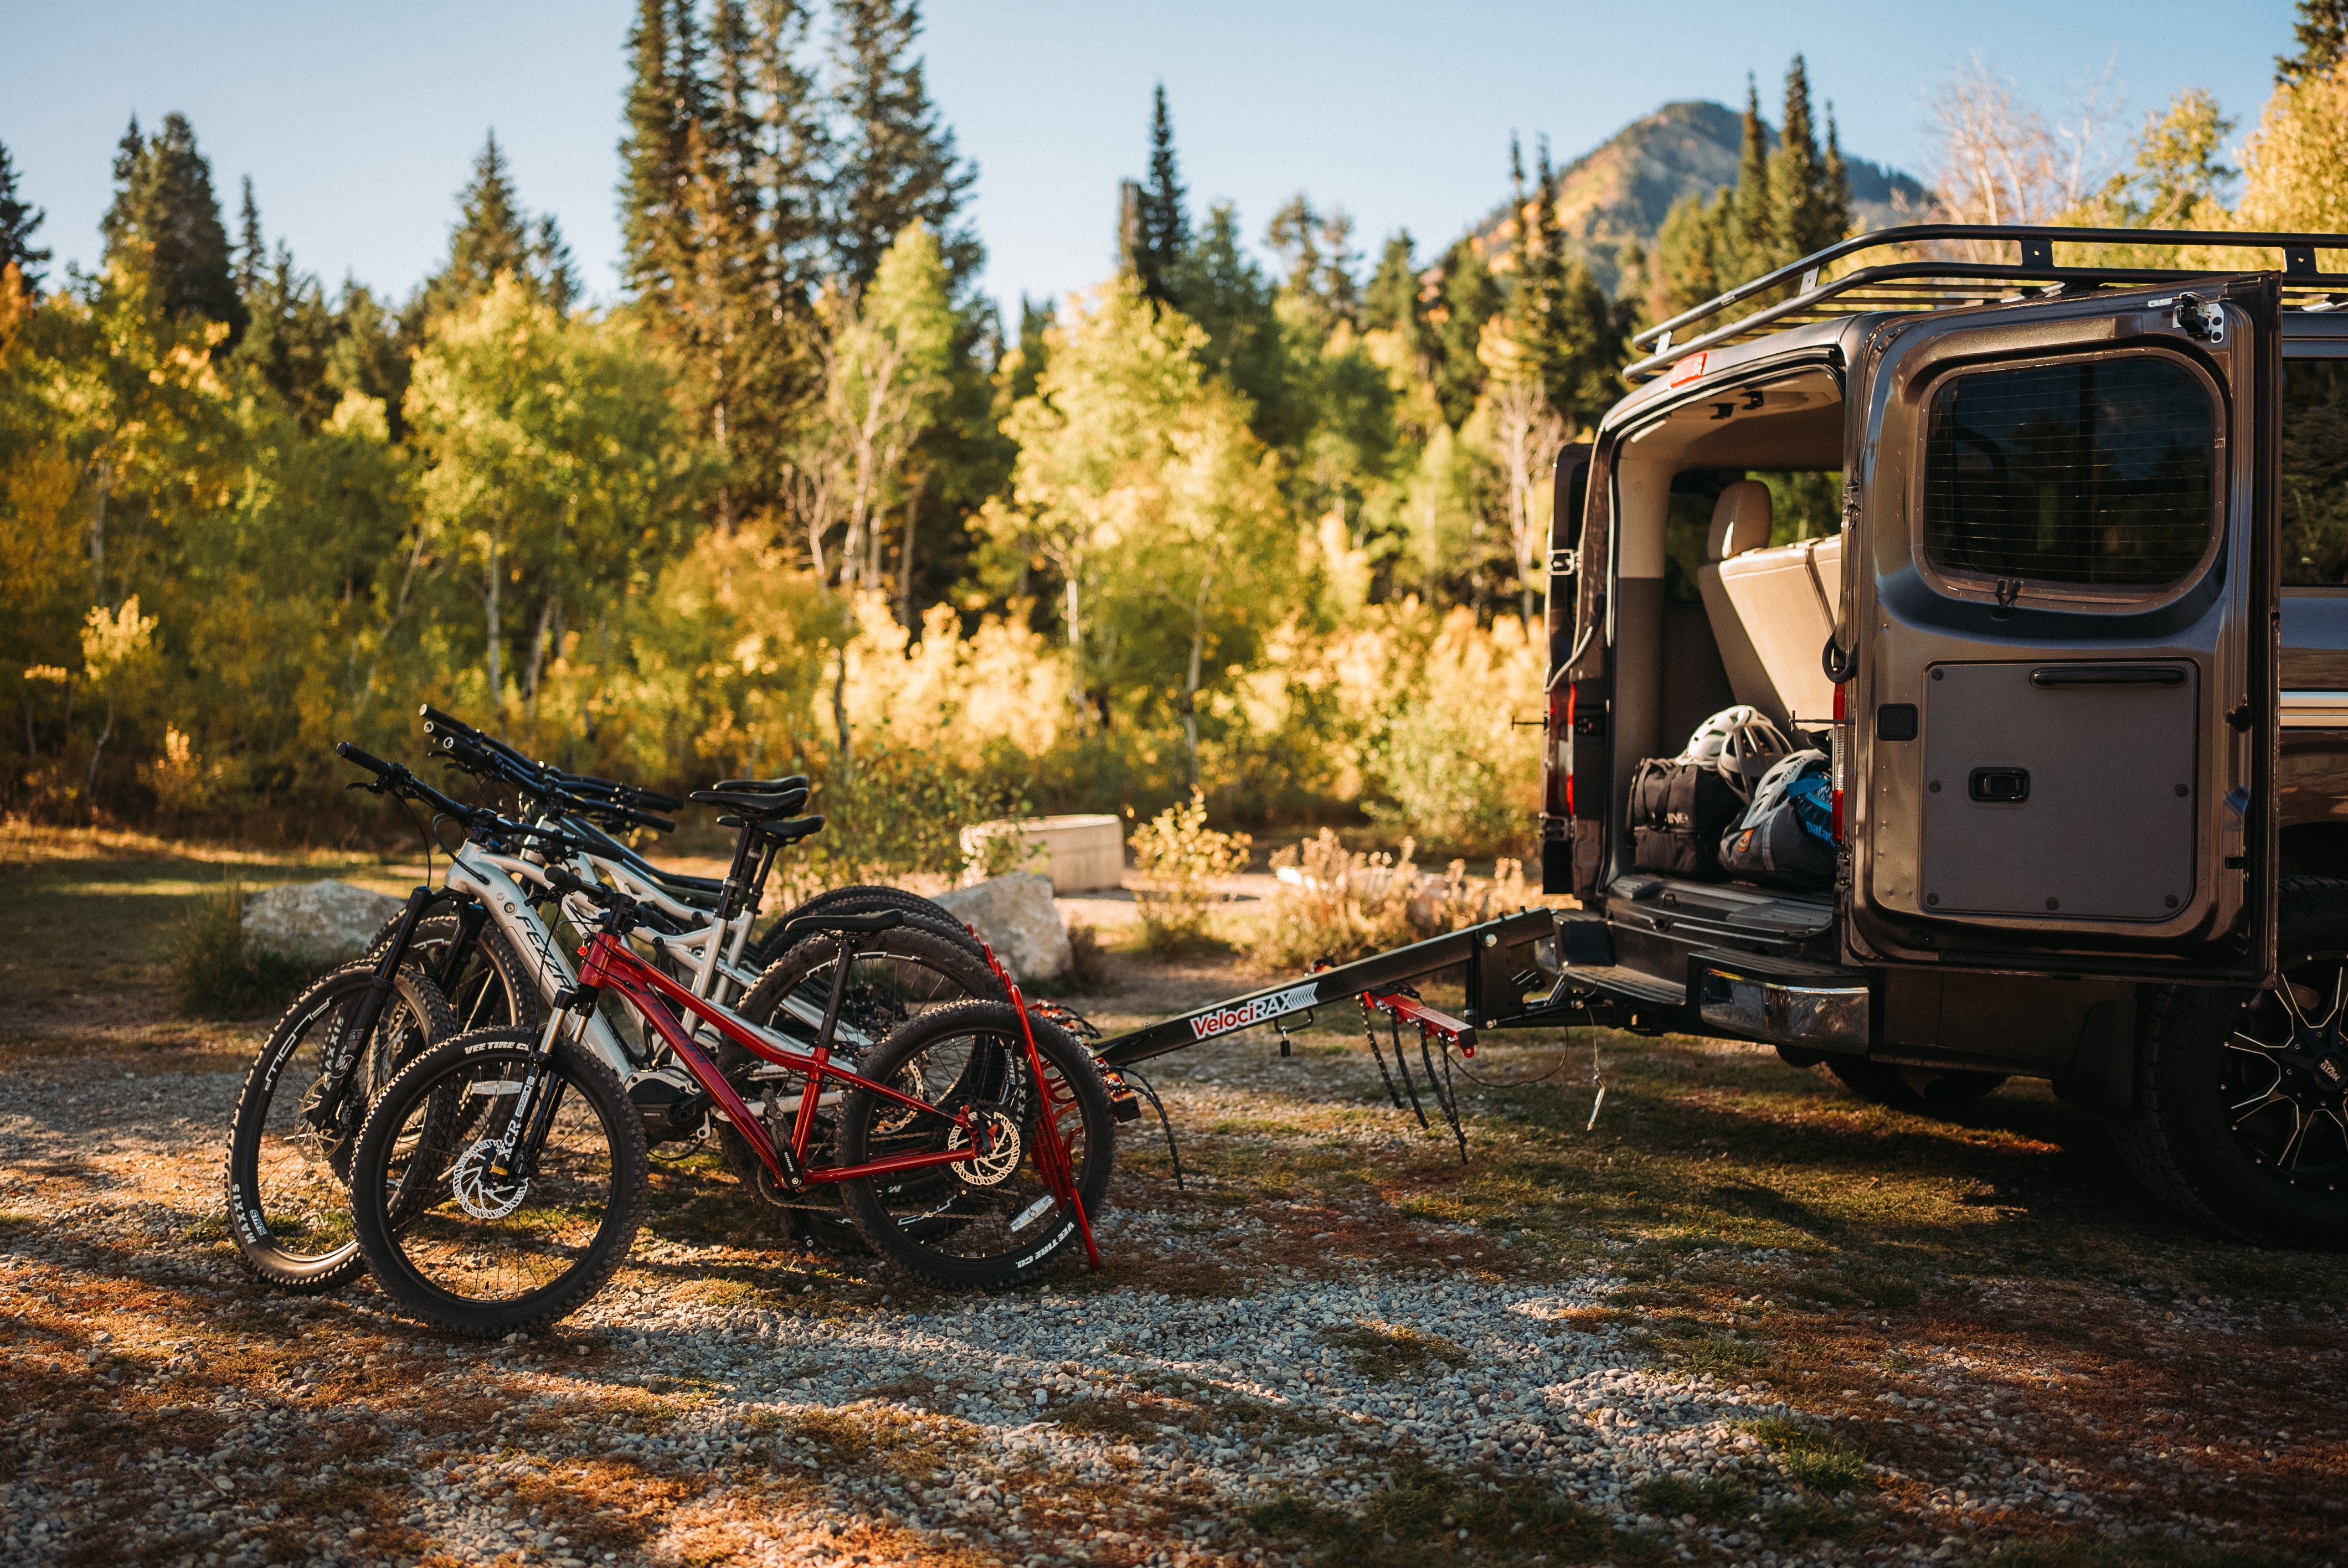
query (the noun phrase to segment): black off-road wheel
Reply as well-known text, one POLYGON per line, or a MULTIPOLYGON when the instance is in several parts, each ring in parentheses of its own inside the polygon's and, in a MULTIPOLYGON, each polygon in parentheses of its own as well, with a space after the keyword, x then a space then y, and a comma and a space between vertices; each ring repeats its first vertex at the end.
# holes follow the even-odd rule
POLYGON ((2329 1250, 2348 1250, 2348 879, 2285 877, 2279 914, 2282 985, 2252 991, 2201 987, 2146 988, 2139 1003, 2139 1037, 2133 1110, 2111 1123, 2119 1153, 2133 1174, 2160 1202, 2192 1221, 2261 1245, 2329 1250))

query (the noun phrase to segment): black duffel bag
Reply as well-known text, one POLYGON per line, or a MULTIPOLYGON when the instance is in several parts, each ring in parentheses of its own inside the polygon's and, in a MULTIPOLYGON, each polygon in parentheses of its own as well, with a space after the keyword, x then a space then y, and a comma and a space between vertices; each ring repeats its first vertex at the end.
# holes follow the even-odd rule
POLYGON ((1636 870, 1694 878, 1717 878, 1721 873, 1717 856, 1724 833, 1742 816, 1747 807, 1713 762, 1693 763, 1651 758, 1641 762, 1631 783, 1630 802, 1636 870))

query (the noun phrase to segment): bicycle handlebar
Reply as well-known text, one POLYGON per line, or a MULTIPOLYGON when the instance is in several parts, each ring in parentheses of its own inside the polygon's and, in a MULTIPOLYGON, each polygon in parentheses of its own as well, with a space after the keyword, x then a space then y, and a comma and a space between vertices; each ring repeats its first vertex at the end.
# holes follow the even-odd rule
POLYGON ((674 807, 681 803, 654 792, 591 775, 574 775, 531 761, 515 748, 426 703, 420 707, 427 732, 449 763, 470 774, 500 779, 543 804, 559 804, 590 817, 601 817, 618 825, 639 826, 664 833, 675 833, 675 821, 643 808, 642 802, 674 807))
POLYGON ((381 777, 387 777, 395 772, 394 764, 388 764, 348 742, 337 743, 335 749, 337 755, 381 777))

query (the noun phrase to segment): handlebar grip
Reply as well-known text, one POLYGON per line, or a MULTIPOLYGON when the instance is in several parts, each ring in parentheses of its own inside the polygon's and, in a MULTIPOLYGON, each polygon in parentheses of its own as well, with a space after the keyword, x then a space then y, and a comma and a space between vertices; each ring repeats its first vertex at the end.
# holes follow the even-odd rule
POLYGON ((336 743, 335 750, 338 756, 379 776, 387 776, 395 771, 394 766, 348 742, 336 743))
POLYGON ((656 832, 674 834, 677 826, 673 820, 648 811, 642 811, 628 807, 613 808, 615 814, 633 825, 642 826, 656 832))

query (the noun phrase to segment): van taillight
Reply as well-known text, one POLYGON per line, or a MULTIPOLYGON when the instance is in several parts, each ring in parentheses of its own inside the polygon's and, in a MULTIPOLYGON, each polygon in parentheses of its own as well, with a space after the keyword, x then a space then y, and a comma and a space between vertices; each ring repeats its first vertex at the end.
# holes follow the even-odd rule
POLYGON ((1845 787, 1848 743, 1847 704, 1847 684, 1837 684, 1834 688, 1832 725, 1830 733, 1831 808, 1831 831, 1836 843, 1843 842, 1845 833, 1845 787))
POLYGON ((1570 819, 1573 815, 1573 793, 1571 743, 1575 706, 1575 682, 1561 680, 1547 693, 1546 753, 1544 757, 1545 809, 1551 815, 1570 819))

